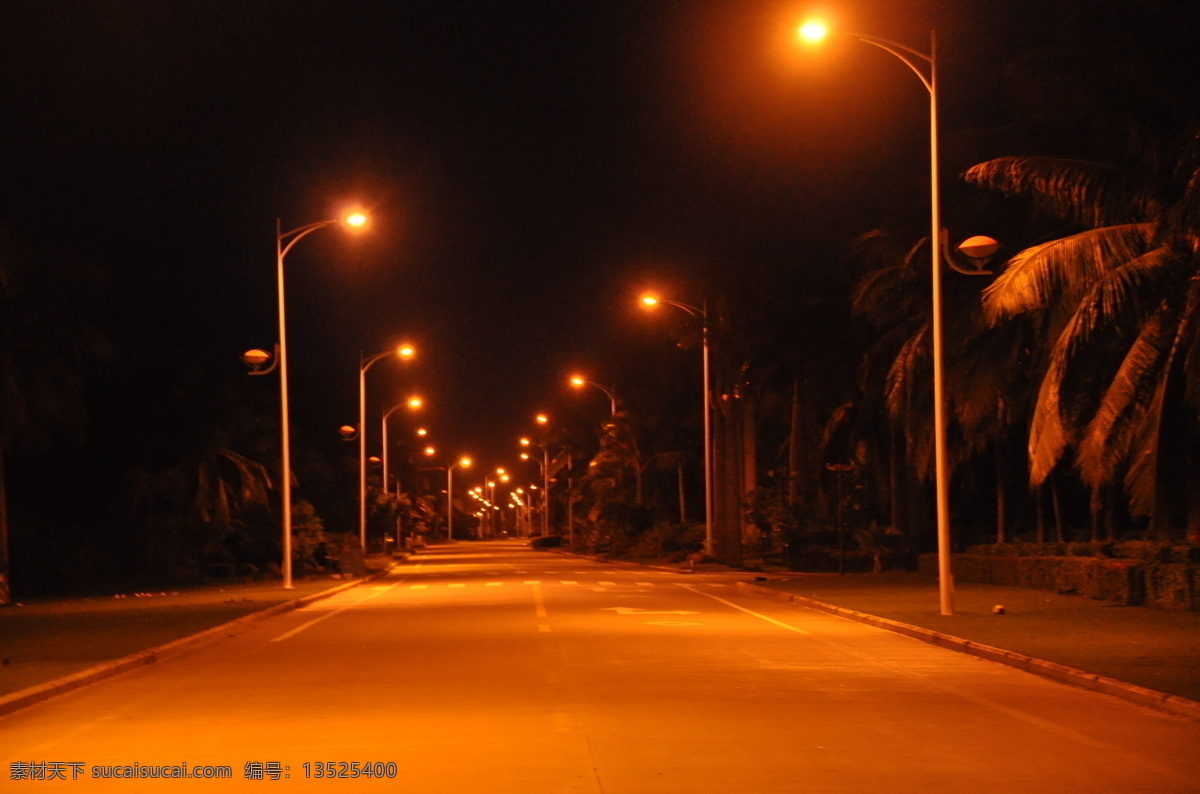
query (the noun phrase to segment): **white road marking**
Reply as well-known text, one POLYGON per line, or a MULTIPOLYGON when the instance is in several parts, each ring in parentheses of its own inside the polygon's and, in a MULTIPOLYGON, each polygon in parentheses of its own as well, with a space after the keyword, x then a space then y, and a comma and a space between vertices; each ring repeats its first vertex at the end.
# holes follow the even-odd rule
POLYGON ((452 583, 447 586, 450 588, 465 588, 467 584, 463 583, 452 583))
POLYGON ((622 615, 647 615, 670 614, 675 615, 698 614, 694 611, 680 610, 666 611, 644 610, 636 608, 626 607, 611 607, 604 608, 600 611, 613 611, 617 614, 622 615))
POLYGON ((808 631, 791 625, 754 611, 713 595, 697 590, 694 586, 687 584, 678 584, 676 585, 696 594, 704 596, 772 624, 793 632, 804 635, 810 635, 808 631))
POLYGON ((539 618, 548 618, 545 606, 544 600, 541 589, 540 584, 535 582, 532 586, 536 615, 539 618))
POLYGON ((503 582, 487 582, 486 585, 488 587, 499 587, 503 585, 503 582))
POLYGON ((272 642, 279 642, 287 639, 331 617, 381 595, 387 591, 397 587, 399 582, 373 591, 364 597, 346 606, 331 611, 306 622, 270 640, 272 642))

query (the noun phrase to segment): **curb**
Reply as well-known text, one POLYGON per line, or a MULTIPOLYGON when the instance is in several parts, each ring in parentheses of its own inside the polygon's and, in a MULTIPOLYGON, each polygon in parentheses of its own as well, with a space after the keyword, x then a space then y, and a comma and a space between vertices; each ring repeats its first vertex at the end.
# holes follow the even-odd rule
POLYGON ((738 582, 736 586, 750 592, 874 626, 945 648, 1003 664, 1063 683, 1115 696, 1134 703, 1200 721, 1200 702, 1073 668, 1067 666, 916 626, 830 604, 806 597, 746 582, 738 582))
POLYGON ((34 685, 0 697, 0 717, 28 706, 121 674, 137 668, 172 658, 220 639, 232 631, 334 595, 385 575, 394 567, 390 565, 383 570, 323 591, 280 603, 164 644, 117 659, 104 662, 87 669, 40 684, 34 685))

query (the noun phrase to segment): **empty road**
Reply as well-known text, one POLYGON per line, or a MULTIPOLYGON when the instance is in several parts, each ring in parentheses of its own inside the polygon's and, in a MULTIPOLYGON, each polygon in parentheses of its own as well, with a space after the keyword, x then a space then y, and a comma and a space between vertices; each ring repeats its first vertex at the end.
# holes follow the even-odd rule
POLYGON ((870 627, 743 592, 729 576, 681 573, 602 564, 510 543, 462 543, 428 550, 380 578, 292 612, 262 621, 184 655, 0 717, 0 776, 5 791, 215 791, 576 792, 1180 792, 1200 790, 1200 723, 1078 689, 870 627), (132 779, 101 776, 184 771, 191 779, 132 779))

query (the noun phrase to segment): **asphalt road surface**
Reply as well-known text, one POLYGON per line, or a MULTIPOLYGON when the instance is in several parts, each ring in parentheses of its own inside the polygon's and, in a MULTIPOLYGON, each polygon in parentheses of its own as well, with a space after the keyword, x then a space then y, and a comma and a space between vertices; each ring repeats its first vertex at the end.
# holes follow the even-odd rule
POLYGON ((508 542, 433 548, 373 582, 247 628, 183 656, 0 717, 0 789, 7 791, 204 791, 577 792, 1194 792, 1200 789, 1200 724, 856 623, 742 592, 729 575, 689 574, 601 564, 508 542), (98 776, 184 771, 228 778, 135 779, 98 776))

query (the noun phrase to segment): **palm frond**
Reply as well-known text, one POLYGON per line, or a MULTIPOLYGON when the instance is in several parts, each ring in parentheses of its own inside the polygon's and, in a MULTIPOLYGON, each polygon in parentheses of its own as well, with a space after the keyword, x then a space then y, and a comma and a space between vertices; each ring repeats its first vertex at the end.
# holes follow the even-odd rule
POLYGON ((1132 224, 1091 230, 1031 247, 1022 251, 1010 260, 1006 269, 983 293, 984 317, 992 324, 1035 309, 1046 308, 1059 301, 1072 303, 1106 273, 1147 253, 1153 233, 1152 224, 1132 224))
POLYGON ((1143 326, 1141 332, 1123 359, 1120 367, 1105 392, 1098 409, 1085 430, 1076 452, 1076 465, 1084 482, 1095 489, 1111 483, 1116 476, 1118 466, 1134 452, 1134 439, 1146 416, 1154 397, 1155 387, 1175 337, 1178 323, 1178 310, 1164 302, 1143 326))
POLYGON ((1049 365, 1040 385, 1030 426, 1028 443, 1031 485, 1036 488, 1047 478, 1073 440, 1062 416, 1061 399, 1064 379, 1069 358, 1066 354, 1067 341, 1061 335, 1051 355, 1049 365))
POLYGON ((962 176, 967 182, 1001 191, 1007 194, 1028 196, 1044 211, 1089 227, 1096 227, 1142 221, 1148 218, 1155 208, 1155 188, 1136 172, 1105 164, 1082 160, 1059 158, 1009 156, 981 163, 967 170, 962 176))

